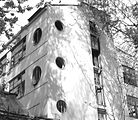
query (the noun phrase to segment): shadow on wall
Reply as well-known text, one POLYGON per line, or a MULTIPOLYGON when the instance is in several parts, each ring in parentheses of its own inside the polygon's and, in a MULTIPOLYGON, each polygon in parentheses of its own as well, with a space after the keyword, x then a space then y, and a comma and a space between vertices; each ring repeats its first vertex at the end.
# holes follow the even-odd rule
POLYGON ((55 100, 57 100, 63 96, 64 94, 63 88, 62 87, 60 83, 61 83, 61 81, 62 77, 60 73, 57 72, 60 72, 56 69, 53 69, 52 66, 49 66, 48 71, 46 77, 46 78, 48 82, 47 89, 48 89, 48 93, 49 97, 55 100))

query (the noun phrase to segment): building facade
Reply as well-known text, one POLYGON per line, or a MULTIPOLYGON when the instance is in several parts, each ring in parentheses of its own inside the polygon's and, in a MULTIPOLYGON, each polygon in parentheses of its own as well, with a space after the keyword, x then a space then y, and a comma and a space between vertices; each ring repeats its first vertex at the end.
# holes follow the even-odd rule
POLYGON ((103 28, 102 19, 104 16, 95 16, 95 14, 102 13, 86 3, 81 2, 77 4, 47 4, 42 8, 38 9, 29 19, 29 23, 16 35, 14 39, 7 44, 7 46, 11 46, 9 51, 0 59, 1 63, 1 79, 5 79, 9 85, 9 92, 17 94, 18 99, 28 111, 31 116, 42 117, 46 119, 83 120, 132 120, 136 118, 129 116, 127 102, 124 103, 124 99, 126 102, 126 94, 123 88, 124 80, 119 78, 124 75, 117 72, 120 67, 118 63, 116 54, 113 43, 109 36, 103 28))
POLYGON ((123 100, 122 105, 123 103, 124 109, 125 119, 128 120, 133 120, 138 119, 138 113, 137 109, 138 97, 137 93, 138 91, 138 87, 137 89, 138 83, 137 81, 138 77, 137 60, 133 55, 126 52, 125 51, 118 48, 116 49, 118 54, 117 56, 119 57, 117 57, 120 64, 119 67, 120 65, 118 72, 119 70, 119 77, 121 78, 119 78, 121 82, 120 83, 123 93, 124 98, 121 100, 123 100))

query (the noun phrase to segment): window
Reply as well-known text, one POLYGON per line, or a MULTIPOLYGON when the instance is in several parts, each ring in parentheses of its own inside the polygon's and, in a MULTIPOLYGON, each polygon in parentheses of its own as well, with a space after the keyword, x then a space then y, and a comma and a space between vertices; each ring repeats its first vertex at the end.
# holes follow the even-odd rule
POLYGON ((127 95, 127 102, 129 115, 131 117, 138 118, 138 98, 131 96, 127 95))
MULTIPOLYGON (((95 23, 91 21, 89 21, 90 31, 90 38, 91 42, 92 56, 93 60, 94 72, 94 76, 95 88, 96 94, 97 104, 100 105, 105 106, 104 93, 103 88, 103 84, 101 74, 102 71, 101 68, 100 52, 100 43, 98 34, 98 30, 95 23)), ((98 119, 101 120, 103 119, 98 119)))
POLYGON ((104 106, 105 105, 104 94, 103 88, 103 84, 102 80, 101 75, 100 73, 96 73, 95 71, 94 76, 95 86, 96 94, 97 104, 100 105, 104 106))
POLYGON ((90 21, 89 20, 90 32, 91 34, 96 35, 97 35, 98 31, 97 32, 96 24, 94 22, 90 21))
POLYGON ((0 63, 0 75, 2 75, 3 71, 3 65, 4 64, 0 63))
POLYGON ((18 99, 24 96, 25 90, 25 82, 24 77, 25 79, 24 74, 25 76, 25 71, 24 71, 21 73, 16 77, 9 82, 10 85, 9 90, 10 93, 14 93, 18 95, 17 96, 18 99))
POLYGON ((97 70, 100 66, 98 56, 93 55, 93 64, 95 68, 96 66, 97 70))
POLYGON ((107 120, 106 111, 105 109, 98 108, 98 120, 107 120))
POLYGON ((91 34, 90 33, 91 45, 93 54, 94 54, 98 56, 100 53, 100 47, 99 38, 98 37, 91 34))
POLYGON ((7 58, 7 54, 5 54, 0 60, 0 75, 5 75, 6 71, 6 66, 8 63, 7 58))
POLYGON ((100 44, 99 40, 98 31, 96 27, 96 24, 94 23, 95 22, 89 21, 90 31, 90 35, 91 45, 92 51, 95 56, 98 56, 100 53, 100 44))
POLYGON ((63 29, 63 24, 60 20, 56 20, 55 23, 56 28, 60 31, 64 30, 63 29))
POLYGON ((97 92, 101 92, 102 88, 103 88, 103 84, 100 77, 101 77, 100 74, 96 73, 94 73, 94 77, 96 89, 97 92))
POLYGON ((37 45, 38 44, 40 40, 42 35, 42 31, 41 28, 37 28, 34 33, 33 37, 33 41, 34 45, 37 45))
POLYGON ((11 68, 15 66, 17 64, 25 57, 26 45, 26 36, 18 42, 11 50, 12 54, 11 61, 11 68))
POLYGON ((58 100, 56 106, 59 112, 63 113, 66 112, 67 108, 66 102, 62 100, 58 100))
POLYGON ((123 70, 124 82, 131 85, 137 86, 137 82, 135 73, 135 69, 128 67, 123 65, 123 70))
POLYGON ((96 92, 97 104, 100 105, 104 106, 105 104, 104 100, 104 96, 102 88, 98 89, 100 88, 97 89, 96 87, 96 92))
POLYGON ((65 66, 65 60, 61 57, 57 57, 56 60, 56 64, 59 68, 63 69, 65 66))
POLYGON ((33 71, 32 80, 33 80, 33 84, 35 87, 38 83, 41 77, 41 68, 38 66, 36 66, 33 71))

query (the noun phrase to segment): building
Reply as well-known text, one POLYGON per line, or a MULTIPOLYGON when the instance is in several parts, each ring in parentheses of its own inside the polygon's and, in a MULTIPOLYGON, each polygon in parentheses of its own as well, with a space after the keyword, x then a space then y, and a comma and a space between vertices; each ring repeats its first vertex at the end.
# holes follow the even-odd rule
POLYGON ((137 93, 138 89, 137 87, 138 85, 138 81, 137 83, 138 76, 137 61, 136 56, 135 58, 133 54, 130 54, 126 52, 125 51, 118 48, 116 49, 119 57, 117 57, 119 61, 120 65, 119 70, 119 77, 121 78, 119 78, 121 82, 120 84, 122 89, 124 98, 122 100, 124 101, 122 102, 125 109, 124 108, 125 116, 126 120, 134 120, 138 118, 138 113, 137 109, 138 97, 137 93))
POLYGON ((99 11, 86 3, 81 2, 77 4, 47 4, 42 8, 41 8, 28 19, 29 23, 16 35, 12 41, 8 42, 5 46, 11 49, 0 59, 1 63, 1 79, 4 78, 9 84, 9 92, 17 94, 18 99, 28 111, 31 116, 38 117, 45 119, 51 119, 55 120, 59 119, 70 120, 116 120, 133 120, 133 117, 129 117, 128 108, 126 102, 124 103, 124 96, 126 101, 126 91, 123 90, 124 81, 118 77, 124 75, 118 73, 119 66, 115 49, 110 37, 106 31, 102 29, 103 25, 102 21, 105 17, 102 11, 99 11))
POLYGON ((13 94, 8 92, 0 91, 0 119, 3 120, 19 120, 20 117, 20 120, 28 120, 30 118, 28 114, 27 110, 25 110, 18 100, 16 98, 16 94, 13 94))

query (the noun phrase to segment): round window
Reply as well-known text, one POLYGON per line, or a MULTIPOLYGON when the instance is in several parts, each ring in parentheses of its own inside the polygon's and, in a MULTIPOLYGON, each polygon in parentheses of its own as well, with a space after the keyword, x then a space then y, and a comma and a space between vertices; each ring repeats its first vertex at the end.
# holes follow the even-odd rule
POLYGON ((65 60, 61 57, 57 57, 56 60, 56 64, 59 68, 63 69, 65 66, 65 60))
POLYGON ((59 112, 63 113, 66 112, 67 108, 67 106, 65 102, 66 101, 60 100, 58 100, 56 106, 59 112))
POLYGON ((1 62, 0 64, 0 75, 1 75, 3 71, 3 66, 1 62))
POLYGON ((32 80, 34 81, 32 81, 34 86, 37 85, 41 77, 41 68, 38 66, 36 66, 33 71, 32 80))
POLYGON ((34 45, 37 45, 38 44, 40 40, 42 35, 42 31, 41 28, 37 28, 34 33, 33 37, 33 41, 34 45))
POLYGON ((60 20, 56 20, 55 23, 56 28, 60 31, 64 30, 63 29, 63 24, 60 20))

